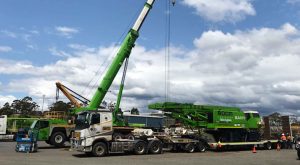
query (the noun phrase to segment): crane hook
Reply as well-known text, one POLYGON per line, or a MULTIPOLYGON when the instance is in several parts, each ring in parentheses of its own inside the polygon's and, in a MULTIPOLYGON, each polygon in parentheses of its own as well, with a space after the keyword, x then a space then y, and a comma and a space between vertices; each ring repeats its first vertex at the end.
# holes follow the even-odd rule
POLYGON ((172 5, 175 6, 176 0, 172 0, 172 5))

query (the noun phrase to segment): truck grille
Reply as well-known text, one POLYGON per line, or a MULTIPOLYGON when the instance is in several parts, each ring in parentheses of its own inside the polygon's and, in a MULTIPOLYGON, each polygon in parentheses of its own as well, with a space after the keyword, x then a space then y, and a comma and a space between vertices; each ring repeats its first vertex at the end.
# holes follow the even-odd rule
POLYGON ((81 133, 80 132, 76 132, 74 133, 74 137, 76 140, 80 140, 80 137, 81 133))

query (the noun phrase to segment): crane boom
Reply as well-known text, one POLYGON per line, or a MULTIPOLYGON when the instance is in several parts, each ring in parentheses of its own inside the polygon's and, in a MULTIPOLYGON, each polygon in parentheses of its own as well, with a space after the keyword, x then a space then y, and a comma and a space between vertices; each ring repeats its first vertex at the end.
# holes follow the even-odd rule
POLYGON ((69 92, 68 91, 64 85, 59 82, 56 82, 56 87, 63 92, 63 93, 71 102, 74 106, 78 108, 82 106, 81 105, 74 97, 75 96, 71 96, 73 95, 69 92))
POLYGON ((117 74, 125 59, 129 57, 132 49, 134 47, 136 39, 137 39, 139 35, 139 31, 142 25, 152 6, 155 1, 156 0, 147 0, 142 11, 139 16, 134 25, 130 30, 124 40, 117 54, 109 68, 106 73, 104 77, 92 98, 90 104, 89 102, 88 108, 92 108, 94 109, 99 107, 112 83, 117 74))

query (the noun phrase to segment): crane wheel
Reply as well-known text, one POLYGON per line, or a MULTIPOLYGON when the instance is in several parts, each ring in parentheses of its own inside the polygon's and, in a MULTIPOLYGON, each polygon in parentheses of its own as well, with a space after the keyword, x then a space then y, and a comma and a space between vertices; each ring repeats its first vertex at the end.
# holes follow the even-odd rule
POLYGON ((66 140, 66 137, 64 133, 60 132, 57 132, 53 134, 50 139, 50 144, 54 145, 56 147, 63 147, 66 140))

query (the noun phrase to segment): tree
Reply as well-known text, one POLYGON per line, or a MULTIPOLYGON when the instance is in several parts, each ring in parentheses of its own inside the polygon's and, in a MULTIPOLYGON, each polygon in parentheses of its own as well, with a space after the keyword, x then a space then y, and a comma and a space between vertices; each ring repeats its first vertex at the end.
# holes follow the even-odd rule
POLYGON ((70 110, 72 106, 70 102, 68 103, 66 103, 62 101, 58 101, 54 103, 50 106, 50 111, 62 111, 68 113, 70 110))
POLYGON ((139 115, 139 110, 136 108, 132 108, 130 112, 131 112, 131 114, 135 115, 139 115))
POLYGON ((9 116, 13 114, 13 109, 12 109, 10 104, 7 102, 2 106, 4 107, 0 108, 0 115, 5 115, 9 116))
POLYGON ((23 116, 29 116, 34 112, 32 111, 36 111, 38 108, 39 107, 36 102, 33 101, 31 97, 27 96, 22 99, 20 100, 14 100, 12 104, 11 105, 12 111, 13 109, 14 114, 21 114, 23 116))

